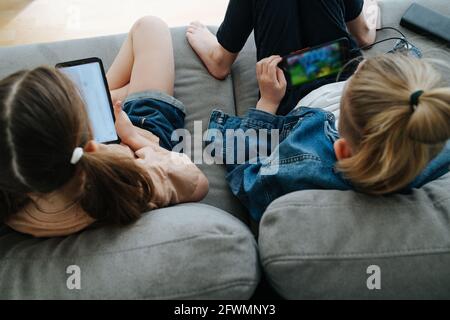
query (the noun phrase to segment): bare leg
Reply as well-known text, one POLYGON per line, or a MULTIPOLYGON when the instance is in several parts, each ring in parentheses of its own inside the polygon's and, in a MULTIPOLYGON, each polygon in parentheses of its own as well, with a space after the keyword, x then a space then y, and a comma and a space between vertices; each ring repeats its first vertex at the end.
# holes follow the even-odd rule
POLYGON ((139 20, 134 26, 131 33, 133 46, 134 57, 134 61, 128 94, 150 90, 160 91, 173 96, 174 92, 175 70, 173 47, 171 34, 167 24, 158 18, 152 17, 146 17, 139 20))
POLYGON ((127 85, 121 88, 117 89, 111 91, 111 96, 113 104, 117 104, 115 103, 119 101, 124 101, 128 95, 129 89, 129 84, 127 84, 127 85))
POLYGON ((173 95, 174 91, 175 68, 174 63, 172 40, 168 26, 161 19, 154 17, 145 17, 140 19, 135 23, 130 32, 128 37, 110 69, 107 76, 113 100, 117 101, 133 93, 151 90, 152 91, 158 91, 173 95))
POLYGON ((190 44, 205 65, 211 75, 220 80, 224 79, 231 73, 231 67, 238 55, 238 53, 231 53, 221 46, 216 37, 210 32, 208 28, 199 22, 194 22, 187 28, 187 38, 190 44))
POLYGON ((107 78, 110 90, 112 91, 120 89, 127 85, 129 83, 131 76, 132 67, 134 63, 134 56, 132 46, 132 38, 130 33, 127 37, 119 52, 114 61, 107 74, 107 78))

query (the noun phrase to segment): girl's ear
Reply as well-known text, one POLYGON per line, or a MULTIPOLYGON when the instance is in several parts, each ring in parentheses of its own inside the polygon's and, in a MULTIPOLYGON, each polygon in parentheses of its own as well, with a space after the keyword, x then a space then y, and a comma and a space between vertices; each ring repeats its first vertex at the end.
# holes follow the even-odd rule
POLYGON ((352 157, 353 155, 351 148, 349 144, 346 139, 342 138, 335 142, 334 147, 335 152, 337 160, 339 161, 352 157))
POLYGON ((355 72, 355 74, 359 72, 366 61, 365 59, 363 60, 359 63, 355 72))
POLYGON ((91 140, 85 145, 84 150, 84 151, 88 153, 92 153, 98 151, 99 147, 99 144, 92 140, 91 140))

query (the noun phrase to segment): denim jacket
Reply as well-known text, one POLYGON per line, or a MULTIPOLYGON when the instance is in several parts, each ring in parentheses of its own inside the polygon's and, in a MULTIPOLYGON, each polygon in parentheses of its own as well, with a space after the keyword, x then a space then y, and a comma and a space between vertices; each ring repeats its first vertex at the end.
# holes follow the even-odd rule
MULTIPOLYGON (((299 190, 353 190, 353 185, 336 170, 337 161, 334 150, 334 142, 340 137, 335 127, 335 119, 334 115, 321 109, 315 109, 303 107, 293 111, 286 116, 277 116, 252 108, 244 118, 227 115, 221 111, 214 111, 211 116, 209 127, 210 134, 208 140, 212 142, 218 150, 222 149, 224 159, 234 152, 236 155, 238 143, 230 140, 226 133, 240 129, 244 132, 251 130, 258 132, 263 129, 270 130, 279 130, 279 145, 273 148, 273 153, 267 152, 263 156, 259 150, 257 157, 249 155, 246 151, 245 160, 240 165, 232 161, 224 161, 227 165, 227 180, 232 191, 248 209, 253 219, 259 221, 270 203, 282 196, 299 190), (220 132, 223 139, 218 144, 216 132, 220 132)), ((410 185, 404 192, 408 192, 440 177, 449 172, 450 160, 450 142, 445 148, 410 185)), ((271 149, 271 138, 274 134, 268 134, 267 140, 258 138, 247 137, 245 147, 249 148, 261 145, 271 149)))

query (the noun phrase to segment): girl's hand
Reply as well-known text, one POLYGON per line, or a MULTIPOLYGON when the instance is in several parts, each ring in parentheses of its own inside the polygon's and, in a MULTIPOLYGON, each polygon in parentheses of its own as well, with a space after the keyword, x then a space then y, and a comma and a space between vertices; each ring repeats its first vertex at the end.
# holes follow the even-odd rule
POLYGON ((277 65, 283 60, 280 56, 271 56, 271 57, 264 59, 257 63, 257 77, 261 94, 261 98, 257 105, 257 109, 259 109, 270 113, 275 114, 278 109, 279 105, 286 93, 287 82, 283 72, 277 65))
POLYGON ((123 143, 129 147, 134 151, 136 151, 144 147, 151 146, 155 144, 159 144, 159 138, 158 138, 152 134, 134 126, 126 113, 122 109, 122 102, 118 101, 114 106, 114 111, 116 120, 115 125, 117 133, 123 143))
POLYGON ((136 129, 130 120, 128 116, 122 109, 122 101, 117 101, 114 105, 114 112, 116 120, 115 125, 117 133, 121 140, 126 144, 128 140, 132 139, 138 135, 138 133, 136 129))

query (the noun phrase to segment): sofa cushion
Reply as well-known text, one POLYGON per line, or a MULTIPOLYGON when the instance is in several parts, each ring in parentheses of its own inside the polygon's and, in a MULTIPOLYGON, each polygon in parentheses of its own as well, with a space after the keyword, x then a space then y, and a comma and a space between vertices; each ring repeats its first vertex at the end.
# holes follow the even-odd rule
POLYGON ((247 112, 250 107, 255 107, 257 103, 259 95, 258 85, 256 75, 256 48, 254 40, 254 35, 252 34, 249 38, 243 50, 239 55, 236 61, 232 67, 232 74, 231 74, 233 82, 236 111, 236 115, 243 116, 247 112))
POLYGON ((123 228, 108 227, 85 232, 65 238, 38 239, 12 232, 5 227, 0 227, 0 299, 247 299, 251 297, 259 280, 259 267, 256 243, 253 236, 239 220, 218 209, 204 205, 187 204, 146 214, 136 224, 123 228), (66 273, 68 266, 77 265, 81 271, 81 290, 68 290, 66 283, 70 275, 66 273))
POLYGON ((393 299, 450 298, 450 173, 444 177, 407 196, 397 195, 382 197, 374 197, 352 192, 322 191, 297 192, 278 199, 269 207, 261 222, 259 243, 262 265, 272 285, 283 297, 291 299, 393 299), (367 286, 368 275, 366 270, 373 265, 381 268, 381 290, 369 290, 367 286))
MULTIPOLYGON (((431 39, 427 36, 421 35, 406 28, 400 26, 400 22, 402 17, 413 3, 417 3, 445 15, 450 15, 450 8, 447 1, 437 0, 379 0, 381 12, 382 12, 382 26, 389 26, 398 28, 406 35, 407 39, 416 45, 427 54, 429 54, 439 48, 444 49, 446 48, 446 44, 442 41, 438 41, 435 39, 431 39)), ((378 40, 384 39, 390 36, 399 36, 399 34, 391 30, 386 30, 378 33, 378 40)), ((392 40, 378 47, 384 52, 392 48, 392 40)))
MULTIPOLYGON (((175 96, 185 104, 187 109, 186 127, 194 137, 194 121, 203 128, 203 132, 198 133, 197 138, 201 138, 201 134, 208 128, 209 120, 211 113, 213 109, 220 109, 231 114, 235 114, 235 101, 233 91, 233 84, 230 76, 224 81, 219 81, 212 77, 197 56, 188 43, 185 36, 186 28, 183 27, 172 30, 174 45, 176 65, 176 75, 175 96)), ((237 199, 232 194, 225 179, 226 173, 225 166, 215 165, 210 165, 198 162, 199 168, 205 173, 210 183, 210 190, 208 196, 203 202, 220 208, 234 215, 247 223, 249 219, 245 209, 237 199)), ((202 154, 203 150, 203 143, 196 144, 192 143, 194 154, 202 154)), ((215 32, 216 28, 211 31, 215 32)))
MULTIPOLYGON (((442 41, 432 39, 428 36, 422 35, 400 26, 400 22, 402 17, 413 3, 417 3, 445 15, 450 16, 450 7, 448 1, 436 0, 379 0, 382 16, 382 24, 385 28, 389 26, 398 28, 406 36, 408 40, 419 48, 422 52, 425 58, 433 59, 437 59, 443 62, 448 66, 448 62, 450 58, 450 53, 448 45, 442 41)), ((367 52, 368 56, 389 51, 393 48, 395 41, 388 41, 375 47, 367 52)), ((377 32, 377 40, 401 36, 393 30, 385 30, 377 32)), ((450 84, 450 75, 447 68, 442 68, 445 80, 450 84)))
MULTIPOLYGON (((199 121, 205 131, 212 109, 219 108, 231 114, 235 113, 232 77, 224 81, 219 81, 211 77, 186 40, 185 34, 186 27, 172 29, 176 68, 175 97, 182 101, 187 108, 186 127, 193 136, 194 121, 199 121)), ((59 62, 80 59, 94 56, 103 59, 106 71, 110 67, 124 40, 126 35, 115 35, 104 37, 67 41, 52 43, 0 48, 0 78, 22 69, 28 69, 45 64, 54 65, 59 62)), ((225 179, 225 168, 221 166, 212 166, 200 164, 199 167, 204 171, 210 182, 210 191, 203 203, 212 205, 220 208, 247 222, 248 218, 245 209, 230 191, 225 179)), ((196 149, 200 150, 202 145, 198 144, 196 149)))

